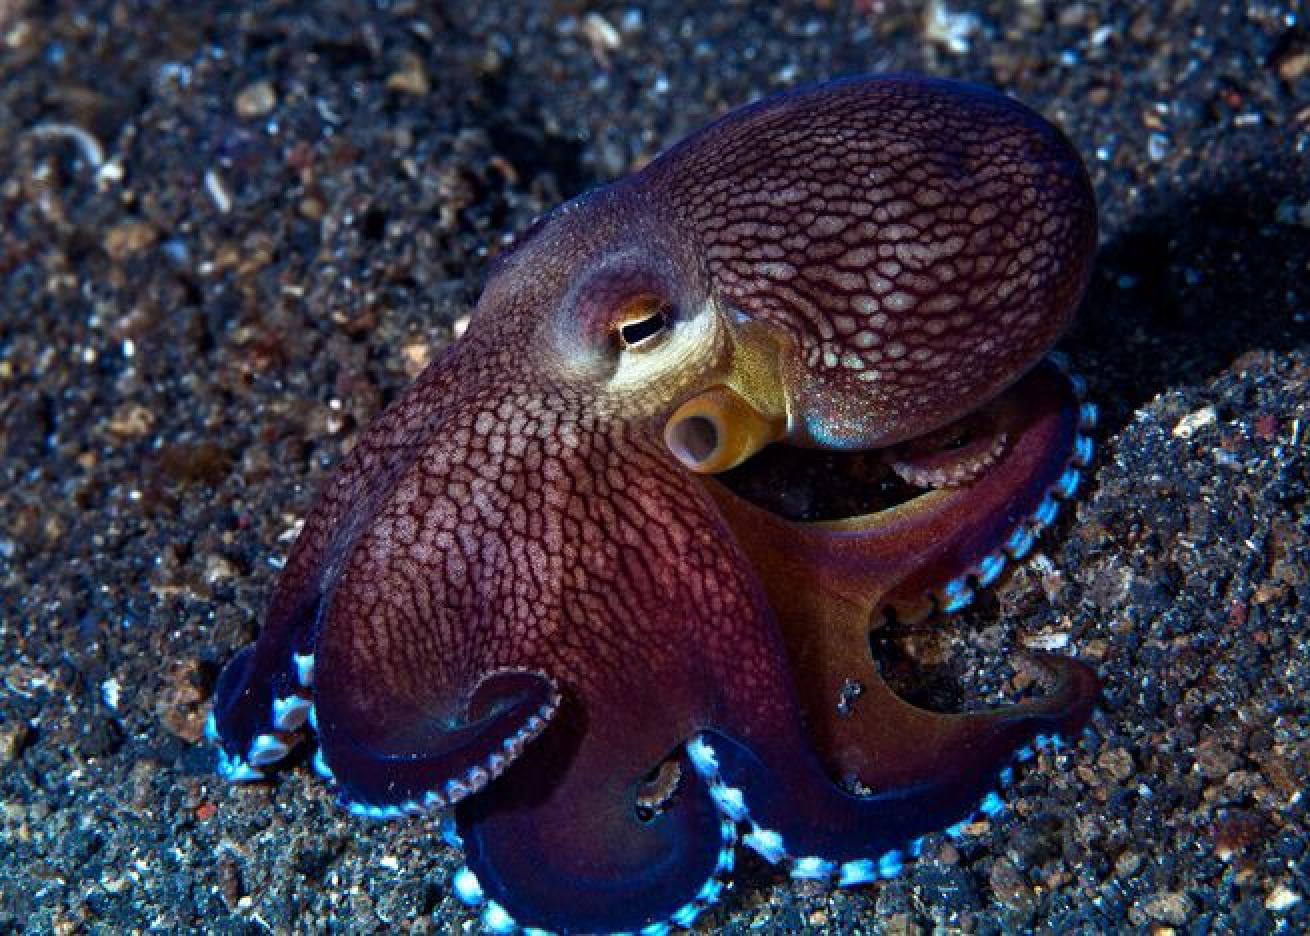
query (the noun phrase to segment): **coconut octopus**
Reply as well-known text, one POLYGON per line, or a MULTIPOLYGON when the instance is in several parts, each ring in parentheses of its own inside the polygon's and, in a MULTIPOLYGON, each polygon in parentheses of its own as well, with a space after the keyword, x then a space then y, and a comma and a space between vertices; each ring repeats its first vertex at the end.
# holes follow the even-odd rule
POLYGON ((896 874, 923 835, 997 808, 1015 756, 1083 727, 1100 693, 1095 674, 1074 659, 1044 657, 1053 685, 1044 696, 993 710, 944 715, 908 704, 883 682, 869 637, 890 612, 902 620, 959 608, 1021 556, 1079 485, 1096 411, 1050 349, 1068 328, 1085 290, 1097 238, 1094 196, 1079 156, 1056 128, 1018 102, 979 87, 917 77, 873 75, 806 87, 729 113, 629 177, 565 203, 535 224, 495 262, 467 329, 367 431, 321 493, 280 575, 259 640, 233 657, 218 681, 210 726, 226 777, 257 780, 311 728, 317 768, 354 813, 383 819, 449 809, 468 863, 452 883, 492 929, 659 932, 690 923, 724 891, 740 842, 797 877, 853 886, 896 874), (863 516, 796 522, 746 500, 715 477, 773 445, 873 453, 916 489, 913 497, 863 516))

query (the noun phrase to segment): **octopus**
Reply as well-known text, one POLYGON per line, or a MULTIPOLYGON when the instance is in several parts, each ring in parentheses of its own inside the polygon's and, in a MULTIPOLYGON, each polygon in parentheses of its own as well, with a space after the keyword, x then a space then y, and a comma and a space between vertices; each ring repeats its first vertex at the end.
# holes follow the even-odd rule
POLYGON ((870 639, 890 616, 906 622, 960 609, 1024 555, 1080 485, 1097 411, 1051 348, 1069 327, 1084 293, 1097 240, 1094 194, 1079 156, 1058 129, 1015 100, 979 87, 912 76, 873 74, 807 87, 736 110, 675 146, 637 173, 563 204, 533 225, 495 260, 468 327, 367 430, 319 495, 278 579, 258 641, 236 653, 218 678, 209 730, 228 779, 259 780, 306 735, 316 744, 311 762, 353 814, 385 820, 439 812, 467 860, 451 884, 493 930, 664 932, 691 923, 723 894, 743 845, 796 878, 852 887, 896 875, 928 835, 998 810, 1015 762, 1084 728, 1100 694, 1096 674, 1071 657, 1043 656, 1044 693, 995 708, 947 714, 911 705, 886 684, 870 639), (861 515, 822 520, 791 519, 737 494, 720 476, 771 446, 866 453, 913 488, 911 496, 861 515))

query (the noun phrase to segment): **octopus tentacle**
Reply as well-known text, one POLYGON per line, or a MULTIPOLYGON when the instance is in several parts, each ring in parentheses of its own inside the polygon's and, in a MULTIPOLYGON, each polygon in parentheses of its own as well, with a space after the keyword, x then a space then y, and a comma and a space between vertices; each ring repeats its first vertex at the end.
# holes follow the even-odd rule
POLYGON ((537 667, 507 665, 475 650, 454 651, 447 642, 458 634, 406 643, 406 623, 396 616, 398 608, 410 608, 402 583, 379 576, 378 563, 393 558, 371 534, 359 539, 319 631, 311 660, 319 691, 315 692, 312 716, 320 745, 314 763, 318 772, 334 782, 341 802, 357 815, 385 819, 446 807, 482 789, 506 769, 544 729, 559 708, 560 692, 555 680, 537 667), (379 622, 392 622, 394 630, 378 629, 379 622))
POLYGON ((340 704, 337 694, 325 696, 315 709, 315 723, 320 742, 314 768, 334 783, 341 803, 354 814, 367 818, 387 819, 444 809, 481 790, 503 773, 545 729, 558 710, 560 697, 554 681, 541 672, 505 669, 482 678, 463 713, 441 719, 405 712, 390 731, 366 730, 352 714, 340 704))
POLYGON ((517 919, 551 930, 589 932, 636 929, 651 933, 667 932, 671 924, 689 927, 706 907, 716 902, 733 867, 737 826, 720 815, 707 785, 681 752, 673 756, 685 779, 655 815, 643 818, 636 808, 638 794, 652 763, 637 748, 603 729, 585 736, 572 718, 560 718, 525 757, 481 795, 460 803, 456 810, 457 826, 466 851, 467 869, 456 876, 456 891, 466 902, 483 906, 483 922, 494 931, 508 930, 517 919))
MULTIPOLYGON (((985 716, 990 722, 969 721, 975 716, 944 716, 913 709, 886 690, 876 700, 891 705, 893 718, 913 717, 924 744, 934 745, 934 730, 945 743, 935 745, 938 760, 914 755, 913 747, 896 740, 881 752, 890 761, 908 753, 915 758, 916 774, 903 777, 894 766, 882 777, 871 772, 859 793, 846 790, 822 763, 785 684, 769 688, 770 704, 750 708, 734 707, 686 748, 692 766, 710 787, 710 795, 723 816, 739 824, 742 843, 795 878, 852 887, 899 874, 906 859, 920 853, 923 836, 945 827, 956 838, 977 813, 994 817, 1005 805, 997 790, 1011 782, 1013 762, 1031 759, 1034 747, 1057 745, 1083 727, 1098 694, 1096 680, 1090 669, 1068 660, 1056 666, 1057 684, 1046 698, 985 716)), ((768 671, 775 679, 786 679, 786 661, 780 660, 768 671)))
MULTIPOLYGON (((861 793, 847 792, 831 781, 811 750, 795 747, 796 739, 771 724, 757 727, 748 742, 731 733, 712 732, 688 746, 692 764, 711 786, 711 794, 723 815, 747 829, 740 840, 771 864, 783 866, 793 878, 849 887, 899 875, 907 858, 919 856, 926 835, 944 827, 949 837, 958 838, 977 815, 993 817, 1005 808, 997 789, 1012 781, 1010 762, 1031 759, 1035 747, 1059 747, 1064 731, 1031 734, 1032 744, 1006 748, 1003 740, 987 751, 969 747, 946 770, 921 776, 912 784, 896 783, 861 793)), ((1066 669, 1058 697, 1085 700, 1097 692, 1091 671, 1075 665, 1066 669)), ((1071 731, 1086 714, 1076 714, 1065 721, 1071 731)), ((1089 710, 1091 704, 1070 703, 1070 712, 1089 710)), ((1010 744, 1027 732, 1024 726, 1016 730, 1010 744)))
POLYGON ((958 610, 972 595, 972 582, 992 582, 1004 566, 1004 546, 1028 542, 1034 526, 1054 519, 1052 492, 1063 493, 1085 453, 1082 410, 1076 386, 1055 367, 1045 365, 1015 386, 994 407, 998 427, 1012 438, 1002 458, 982 477, 965 487, 930 492, 879 514, 826 523, 796 525, 752 506, 716 486, 710 487, 740 541, 763 578, 788 647, 809 732, 831 774, 877 788, 896 782, 911 784, 944 769, 959 769, 972 752, 993 767, 1024 737, 1079 723, 1089 713, 1096 687, 1079 673, 1063 672, 1064 685, 1083 687, 1071 697, 1057 693, 1045 702, 991 712, 949 717, 923 712, 901 702, 885 687, 872 659, 867 636, 888 607, 908 616, 922 611, 925 595, 945 610, 958 610))
POLYGON ((969 416, 939 431, 900 446, 890 456, 890 467, 904 481, 917 487, 930 488, 959 486, 975 480, 995 464, 1003 454, 1008 441, 1005 433, 990 425, 989 412, 969 416), (965 438, 959 445, 952 444, 964 434, 965 438))
POLYGON ((313 672, 311 646, 319 621, 320 604, 316 600, 300 598, 283 593, 271 612, 260 642, 242 649, 225 667, 216 686, 213 707, 206 723, 206 736, 220 747, 220 773, 226 778, 240 783, 263 779, 263 768, 284 758, 298 741, 310 713, 313 672))
POLYGON ((1047 488, 1046 494, 1027 518, 1016 524, 1004 538, 1000 545, 965 571, 935 591, 932 597, 935 606, 948 613, 960 612, 971 603, 977 587, 989 587, 1000 578, 1009 562, 1025 559, 1038 536, 1056 520, 1062 503, 1073 499, 1082 483, 1083 475, 1094 455, 1094 441, 1089 433, 1096 428, 1099 416, 1097 406, 1086 399, 1086 384, 1081 376, 1070 371, 1066 356, 1053 352, 1046 360, 1046 367, 1060 373, 1067 381, 1067 393, 1072 397, 1064 402, 1076 427, 1071 450, 1067 454, 1064 470, 1047 488))
POLYGON ((446 415, 432 404, 448 397, 454 375, 436 366, 425 372, 394 406, 383 413, 370 427, 365 440, 344 460, 310 512, 279 577, 258 641, 238 652, 220 674, 206 728, 206 737, 220 748, 219 771, 229 780, 244 782, 263 779, 262 768, 284 758, 301 737, 309 716, 314 678, 314 649, 325 609, 323 596, 332 594, 341 556, 348 553, 364 522, 389 486, 385 479, 393 477, 416 455, 420 429, 429 429, 446 415))

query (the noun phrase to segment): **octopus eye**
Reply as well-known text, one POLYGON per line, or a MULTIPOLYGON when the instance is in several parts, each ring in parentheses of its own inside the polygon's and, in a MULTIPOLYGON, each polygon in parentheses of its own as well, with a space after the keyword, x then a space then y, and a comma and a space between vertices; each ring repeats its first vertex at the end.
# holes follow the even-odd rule
POLYGON ((644 349, 652 346, 666 333, 672 321, 672 308, 665 302, 653 297, 643 297, 626 304, 617 332, 621 346, 626 350, 644 349))

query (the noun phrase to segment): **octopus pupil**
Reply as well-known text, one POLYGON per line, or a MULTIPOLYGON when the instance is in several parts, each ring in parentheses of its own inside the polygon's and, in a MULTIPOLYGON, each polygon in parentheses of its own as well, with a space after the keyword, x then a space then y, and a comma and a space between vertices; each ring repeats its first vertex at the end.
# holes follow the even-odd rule
POLYGON ((657 334, 664 329, 668 321, 665 310, 659 308, 651 315, 642 319, 626 323, 620 327, 620 334, 625 344, 630 347, 634 346, 657 334))

